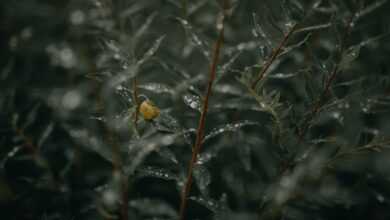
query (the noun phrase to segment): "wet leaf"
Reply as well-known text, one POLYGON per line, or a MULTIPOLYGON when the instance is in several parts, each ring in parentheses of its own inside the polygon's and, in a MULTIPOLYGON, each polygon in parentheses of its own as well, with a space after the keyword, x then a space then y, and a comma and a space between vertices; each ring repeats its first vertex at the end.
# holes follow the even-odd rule
POLYGON ((205 137, 203 141, 205 142, 206 141, 210 139, 225 133, 228 132, 234 132, 246 126, 259 126, 260 124, 256 122, 250 121, 241 121, 243 122, 230 123, 219 127, 214 129, 208 134, 205 137))
POLYGON ((296 73, 274 73, 276 74, 271 74, 267 76, 268 78, 277 79, 288 79, 296 76, 298 74, 296 73))
POLYGON ((196 110, 200 112, 201 112, 201 99, 200 97, 195 95, 187 94, 188 95, 184 95, 183 98, 184 103, 191 108, 196 110))
POLYGON ((163 158, 167 159, 167 160, 172 162, 176 164, 178 164, 178 161, 175 154, 174 153, 174 152, 167 147, 163 147, 158 150, 158 154, 163 158))
POLYGON ((208 186, 211 182, 211 175, 206 166, 201 165, 198 163, 194 170, 194 177, 201 193, 203 195, 208 195, 208 186))
POLYGON ((151 47, 145 52, 140 60, 138 60, 137 65, 137 66, 141 66, 143 64, 147 61, 156 53, 165 37, 165 35, 162 36, 155 40, 151 47))
POLYGON ((191 43, 199 49, 207 60, 210 60, 210 48, 208 44, 195 32, 193 27, 192 27, 188 21, 178 17, 176 19, 180 22, 189 35, 190 35, 191 43))
POLYGON ((54 127, 54 123, 50 123, 43 132, 39 140, 38 141, 37 147, 40 148, 50 135, 52 132, 54 127))
POLYGON ((361 45, 356 45, 349 48, 343 53, 340 64, 339 63, 339 68, 341 69, 345 69, 349 67, 354 60, 357 59, 360 53, 361 45))
POLYGON ((129 207, 130 207, 137 210, 137 211, 141 213, 145 216, 161 217, 165 217, 176 218, 178 215, 175 209, 165 202, 160 200, 146 198, 142 198, 140 199, 136 199, 129 201, 129 207))
POLYGON ((175 180, 178 178, 177 175, 176 175, 169 171, 163 168, 149 166, 143 168, 137 169, 137 173, 138 177, 152 177, 167 180, 175 180))

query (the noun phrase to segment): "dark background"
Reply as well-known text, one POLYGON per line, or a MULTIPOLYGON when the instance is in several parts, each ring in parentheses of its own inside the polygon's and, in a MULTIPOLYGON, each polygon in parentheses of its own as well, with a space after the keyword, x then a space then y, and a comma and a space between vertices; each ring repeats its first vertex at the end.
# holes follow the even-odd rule
MULTIPOLYGON (((185 178, 200 113, 201 102, 207 80, 212 46, 217 37, 216 22, 222 9, 218 1, 188 1, 186 13, 180 0, 84 0, 26 0, 10 1, 2 0, 0 7, 0 219, 114 219, 118 217, 121 190, 118 171, 124 171, 128 181, 129 219, 176 219, 180 200, 180 191, 185 178), (145 121, 140 114, 136 134, 134 124, 135 101, 133 95, 135 76, 140 100, 151 99, 160 110, 160 116, 152 121, 145 121)), ((190 198, 186 219, 389 219, 390 180, 389 165, 390 111, 389 39, 390 3, 381 0, 315 1, 260 1, 238 0, 232 2, 232 15, 226 21, 224 45, 207 119, 206 135, 190 198), (247 88, 245 79, 254 80, 264 63, 295 21, 299 24, 282 55, 271 67, 269 73, 256 93, 261 102, 247 88), (335 65, 339 68, 327 92, 323 94, 335 65), (307 130, 301 138, 299 131, 306 126, 307 130), (320 107, 313 116, 313 108, 320 107)))

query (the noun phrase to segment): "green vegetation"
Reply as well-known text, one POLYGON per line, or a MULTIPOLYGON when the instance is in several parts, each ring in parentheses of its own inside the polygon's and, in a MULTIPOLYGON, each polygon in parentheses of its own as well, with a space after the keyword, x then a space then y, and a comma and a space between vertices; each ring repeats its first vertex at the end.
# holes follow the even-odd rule
POLYGON ((148 0, 55 0, 32 0, 4 1, 0 4, 0 89, 0 219, 26 220, 193 219, 239 220, 262 219, 307 220, 360 219, 390 219, 390 196, 390 113, 390 42, 389 38, 390 4, 388 0, 277 0, 256 1, 246 0, 148 0))

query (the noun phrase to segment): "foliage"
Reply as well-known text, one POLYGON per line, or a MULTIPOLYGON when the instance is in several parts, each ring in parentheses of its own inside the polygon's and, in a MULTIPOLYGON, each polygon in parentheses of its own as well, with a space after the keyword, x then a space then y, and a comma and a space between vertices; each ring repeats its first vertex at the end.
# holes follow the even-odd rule
POLYGON ((387 60, 390 50, 388 25, 390 4, 387 0, 349 0, 345 1, 311 0, 248 1, 244 0, 219 1, 157 0, 152 1, 130 0, 105 0, 67 1, 26 0, 22 1, 3 1, 0 5, 0 37, 1 41, 0 80, 1 85, 0 102, 0 215, 2 219, 122 219, 389 219, 389 178, 390 116, 390 65, 387 60))

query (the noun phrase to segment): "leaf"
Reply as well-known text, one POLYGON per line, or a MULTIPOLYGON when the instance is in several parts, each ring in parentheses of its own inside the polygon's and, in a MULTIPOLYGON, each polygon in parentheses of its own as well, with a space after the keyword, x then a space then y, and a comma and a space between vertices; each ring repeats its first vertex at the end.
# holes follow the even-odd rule
POLYGON ((276 74, 271 74, 267 75, 268 78, 277 79, 288 79, 296 76, 298 74, 296 73, 274 73, 276 74))
POLYGON ((311 33, 310 33, 306 35, 304 39, 293 45, 291 45, 287 47, 283 48, 283 51, 277 56, 279 57, 284 55, 290 52, 295 49, 299 48, 300 47, 308 41, 311 36, 311 33))
POLYGON ((188 21, 178 17, 176 19, 180 22, 188 34, 190 34, 191 39, 191 43, 199 49, 207 60, 210 60, 211 54, 210 56, 209 48, 210 48, 208 44, 199 37, 197 33, 193 30, 193 28, 189 23, 188 21))
POLYGON ((214 91, 220 93, 227 95, 229 95, 242 96, 243 92, 241 89, 235 86, 228 84, 218 84, 214 86, 214 91))
POLYGON ((249 144, 243 143, 239 149, 237 149, 237 152, 242 164, 244 165, 244 169, 247 171, 250 171, 251 169, 251 149, 249 144))
POLYGON ((356 45, 354 45, 350 47, 343 53, 339 66, 340 69, 345 69, 349 67, 352 61, 353 61, 359 57, 361 48, 365 47, 370 44, 379 40, 389 35, 389 33, 385 33, 368 39, 356 45))
POLYGON ((133 39, 132 37, 133 42, 131 42, 135 45, 137 45, 142 36, 144 35, 147 29, 149 29, 149 28, 151 24, 154 20, 157 14, 158 13, 152 13, 146 20, 141 27, 139 27, 134 35, 133 39))
POLYGON ((9 159, 15 157, 17 153, 23 149, 23 147, 21 146, 14 146, 12 150, 7 153, 6 156, 3 157, 0 162, 0 169, 4 169, 4 166, 9 159))
POLYGON ((167 180, 177 180, 178 178, 178 176, 167 170, 163 168, 148 166, 143 168, 137 169, 137 176, 142 178, 143 177, 150 177, 162 179, 167 180))
POLYGON ((331 27, 332 23, 328 22, 329 23, 315 25, 302 28, 299 29, 295 31, 295 33, 304 32, 310 32, 319 30, 324 29, 331 27))
POLYGON ((138 139, 137 141, 129 143, 128 150, 128 160, 124 168, 126 174, 130 175, 133 174, 136 169, 144 160, 144 158, 152 152, 158 150, 159 148, 168 146, 174 143, 174 142, 178 135, 158 135, 148 138, 138 139))
POLYGON ((374 11, 384 5, 389 0, 379 0, 377 1, 373 1, 375 2, 367 6, 363 9, 355 13, 354 21, 356 22, 357 21, 368 14, 372 13, 374 11))
POLYGON ((151 47, 146 51, 140 60, 138 60, 137 65, 137 66, 141 66, 143 64, 148 60, 156 53, 165 37, 165 35, 162 36, 155 40, 151 47))
POLYGON ((339 66, 340 70, 345 69, 349 67, 352 61, 353 61, 358 57, 360 53, 361 45, 354 45, 356 46, 352 46, 345 51, 342 56, 339 66))
POLYGON ((229 60, 217 69, 217 75, 214 83, 216 84, 217 82, 221 80, 223 76, 225 76, 228 72, 229 70, 241 54, 241 51, 240 51, 236 53, 229 59, 229 60))
POLYGON ((49 136, 51 133, 54 127, 54 124, 52 123, 50 123, 46 128, 42 134, 39 140, 37 145, 38 147, 39 148, 40 148, 49 136))
POLYGON ((130 65, 125 68, 114 77, 110 79, 106 88, 106 93, 108 93, 109 92, 111 88, 115 88, 130 79, 134 77, 138 74, 141 64, 142 65, 147 61, 153 56, 154 56, 157 51, 159 48, 165 36, 164 35, 155 40, 153 44, 143 55, 141 59, 140 59, 136 62, 134 62, 130 65))
POLYGON ((37 103, 39 104, 34 105, 34 106, 30 112, 28 114, 24 123, 21 127, 22 130, 26 129, 28 127, 36 120, 39 108, 40 108, 41 104, 37 103))
POLYGON ((175 65, 162 60, 157 58, 157 60, 164 69, 166 71, 170 73, 173 73, 179 76, 180 76, 185 79, 190 79, 191 77, 191 75, 187 73, 187 71, 180 67, 176 64, 175 65))
POLYGON ((183 96, 183 100, 185 104, 191 108, 196 110, 200 112, 201 112, 201 106, 202 106, 201 102, 201 98, 199 96, 188 94, 187 94, 183 96))
POLYGON ((150 91, 154 93, 160 94, 162 93, 173 94, 174 92, 174 90, 170 87, 167 85, 159 83, 148 83, 140 85, 137 87, 143 89, 150 91))
POLYGON ((193 196, 189 198, 189 199, 194 201, 205 207, 214 213, 216 213, 217 212, 219 208, 218 201, 215 200, 210 198, 204 197, 197 197, 193 196))
POLYGON ((250 121, 241 121, 243 122, 232 123, 226 124, 220 127, 213 129, 210 133, 205 136, 203 142, 227 132, 232 132, 236 131, 241 128, 247 126, 252 126, 254 125, 259 126, 260 124, 256 122, 250 121))
POLYGON ((201 193, 203 195, 208 195, 208 186, 211 182, 211 175, 206 166, 202 165, 198 163, 194 170, 194 177, 201 193))
POLYGON ((169 114, 166 112, 161 112, 158 118, 157 117, 154 124, 153 122, 153 124, 158 131, 172 133, 176 133, 181 131, 182 129, 177 120, 169 114))
POLYGON ((168 160, 176 164, 178 164, 178 161, 175 154, 174 153, 174 152, 167 147, 163 147, 158 150, 158 154, 163 158, 168 160))
POLYGON ((193 196, 189 198, 189 199, 194 201, 212 211, 214 215, 214 218, 212 219, 217 219, 217 220, 221 219, 225 219, 227 218, 223 218, 224 214, 230 211, 230 210, 227 203, 227 198, 226 194, 222 194, 221 198, 218 200, 216 200, 207 196, 199 196, 197 197, 193 196))
POLYGON ((104 41, 104 43, 107 48, 108 49, 112 52, 115 53, 119 53, 121 51, 119 46, 118 46, 117 42, 113 41, 114 40, 110 40, 108 41, 104 41))
POLYGON ((113 162, 113 155, 110 149, 105 145, 101 139, 96 136, 92 134, 86 129, 81 129, 73 128, 69 126, 66 126, 67 130, 68 130, 71 137, 78 143, 85 148, 89 150, 92 150, 111 163, 113 162))
POLYGON ((253 20, 255 27, 252 32, 256 38, 260 38, 264 41, 265 41, 267 49, 268 48, 273 48, 273 43, 271 41, 269 36, 268 35, 257 21, 258 19, 257 15, 254 13, 252 14, 253 20))
POLYGON ((165 202, 160 200, 154 199, 142 198, 140 199, 136 199, 129 201, 129 207, 135 209, 143 215, 157 217, 165 217, 176 218, 178 215, 175 209, 173 208, 165 202))
POLYGON ((284 0, 282 4, 283 12, 284 13, 286 14, 288 18, 287 18, 289 22, 295 20, 300 20, 304 17, 305 13, 305 11, 303 5, 302 6, 301 1, 293 0, 284 0))

